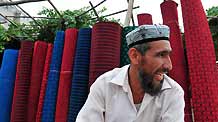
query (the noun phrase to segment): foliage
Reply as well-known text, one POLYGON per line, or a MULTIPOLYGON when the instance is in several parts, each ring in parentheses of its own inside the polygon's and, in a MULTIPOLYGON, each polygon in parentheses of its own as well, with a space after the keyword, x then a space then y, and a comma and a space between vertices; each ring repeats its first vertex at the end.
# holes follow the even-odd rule
MULTIPOLYGON (((55 31, 60 30, 64 30, 68 28, 77 28, 90 27, 98 21, 95 19, 91 19, 96 16, 95 15, 93 11, 91 11, 85 14, 82 13, 86 12, 89 8, 90 7, 83 7, 82 9, 76 10, 71 11, 71 10, 60 11, 60 13, 63 17, 61 18, 54 9, 43 8, 43 10, 42 11, 38 13, 38 15, 42 15, 47 17, 50 18, 54 18, 52 19, 40 19, 36 21, 41 25, 43 25, 39 27, 34 25, 36 24, 32 21, 30 24, 33 30, 38 33, 37 39, 42 40, 49 42, 53 42, 55 34, 55 31), (82 14, 84 15, 80 16, 78 16, 82 14), (55 18, 57 19, 54 19, 55 18)), ((119 22, 119 20, 109 19, 111 20, 102 17, 100 16, 101 21, 110 21, 119 22)), ((108 9, 104 8, 96 12, 99 14, 101 14, 107 10, 108 9)))
POLYGON ((10 42, 18 39, 19 38, 26 36, 26 38, 28 37, 28 33, 24 33, 26 32, 23 30, 21 29, 23 29, 25 25, 16 23, 17 22, 12 22, 15 24, 10 24, 8 28, 9 29, 5 29, 1 24, 0 27, 0 51, 1 53, 4 49, 4 45, 10 42))
POLYGON ((209 18, 208 22, 210 27, 211 32, 214 43, 214 46, 216 50, 216 56, 218 60, 218 6, 214 6, 212 7, 207 10, 206 10, 208 18, 209 17, 212 17, 210 18, 209 18))
POLYGON ((214 6, 206 10, 207 14, 207 16, 218 16, 218 6, 214 6))
POLYGON ((1 24, 0 27, 0 51, 1 53, 4 48, 4 43, 5 41, 3 40, 6 40, 5 33, 4 35, 5 31, 5 30, 3 26, 1 24))
MULTIPOLYGON (((9 28, 4 30, 3 26, 0 26, 0 51, 1 53, 4 48, 5 43, 10 42, 16 40, 30 40, 34 41, 36 40, 40 40, 53 43, 52 42, 54 41, 55 33, 58 30, 64 30, 68 28, 77 28, 90 27, 98 21, 97 19, 92 19, 96 16, 92 10, 85 14, 79 17, 78 16, 87 11, 90 7, 83 7, 82 9, 76 10, 71 11, 71 10, 60 11, 61 16, 62 14, 62 19, 54 9, 42 8, 44 9, 37 14, 39 15, 50 18, 51 19, 41 18, 43 19, 38 19, 36 20, 37 24, 33 21, 28 22, 30 23, 19 24, 15 22, 13 23, 15 24, 9 24, 9 28)), ((97 12, 99 16, 101 22, 102 21, 108 21, 119 22, 119 20, 112 19, 108 19, 101 16, 107 9, 105 7, 98 11, 97 12)))

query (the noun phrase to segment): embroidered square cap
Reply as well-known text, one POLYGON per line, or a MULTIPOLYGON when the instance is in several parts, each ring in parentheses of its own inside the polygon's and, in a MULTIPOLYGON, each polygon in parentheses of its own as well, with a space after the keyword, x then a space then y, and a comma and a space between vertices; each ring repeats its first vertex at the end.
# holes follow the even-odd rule
POLYGON ((149 42, 161 40, 169 40, 169 36, 170 32, 169 27, 165 25, 158 25, 154 24, 156 25, 142 25, 127 34, 126 37, 128 47, 131 47, 135 45, 144 43, 149 42))

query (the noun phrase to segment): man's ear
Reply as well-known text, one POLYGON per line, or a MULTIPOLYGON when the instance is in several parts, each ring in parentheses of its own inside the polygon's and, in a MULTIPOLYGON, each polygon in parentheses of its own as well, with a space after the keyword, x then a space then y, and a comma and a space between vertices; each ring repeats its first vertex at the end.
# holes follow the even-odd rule
POLYGON ((140 53, 134 48, 130 48, 128 52, 129 58, 130 58, 131 64, 135 64, 135 65, 139 64, 140 59, 141 57, 140 58, 140 53))

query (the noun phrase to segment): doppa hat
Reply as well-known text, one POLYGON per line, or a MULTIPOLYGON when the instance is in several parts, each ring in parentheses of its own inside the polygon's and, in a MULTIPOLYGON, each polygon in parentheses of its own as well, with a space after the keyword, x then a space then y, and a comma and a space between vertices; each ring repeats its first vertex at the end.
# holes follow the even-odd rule
POLYGON ((127 34, 126 37, 128 47, 131 47, 135 45, 144 43, 153 41, 162 40, 169 40, 169 36, 170 32, 169 27, 165 25, 158 25, 154 24, 156 25, 142 25, 127 34))

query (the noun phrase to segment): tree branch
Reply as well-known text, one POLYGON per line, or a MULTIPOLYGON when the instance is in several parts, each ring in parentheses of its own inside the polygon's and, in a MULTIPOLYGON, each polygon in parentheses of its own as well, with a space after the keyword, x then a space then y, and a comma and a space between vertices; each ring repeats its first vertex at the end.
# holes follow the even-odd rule
POLYGON ((15 5, 27 3, 34 2, 46 1, 48 0, 20 0, 20 1, 6 2, 2 2, 1 1, 0 6, 6 6, 15 5))

